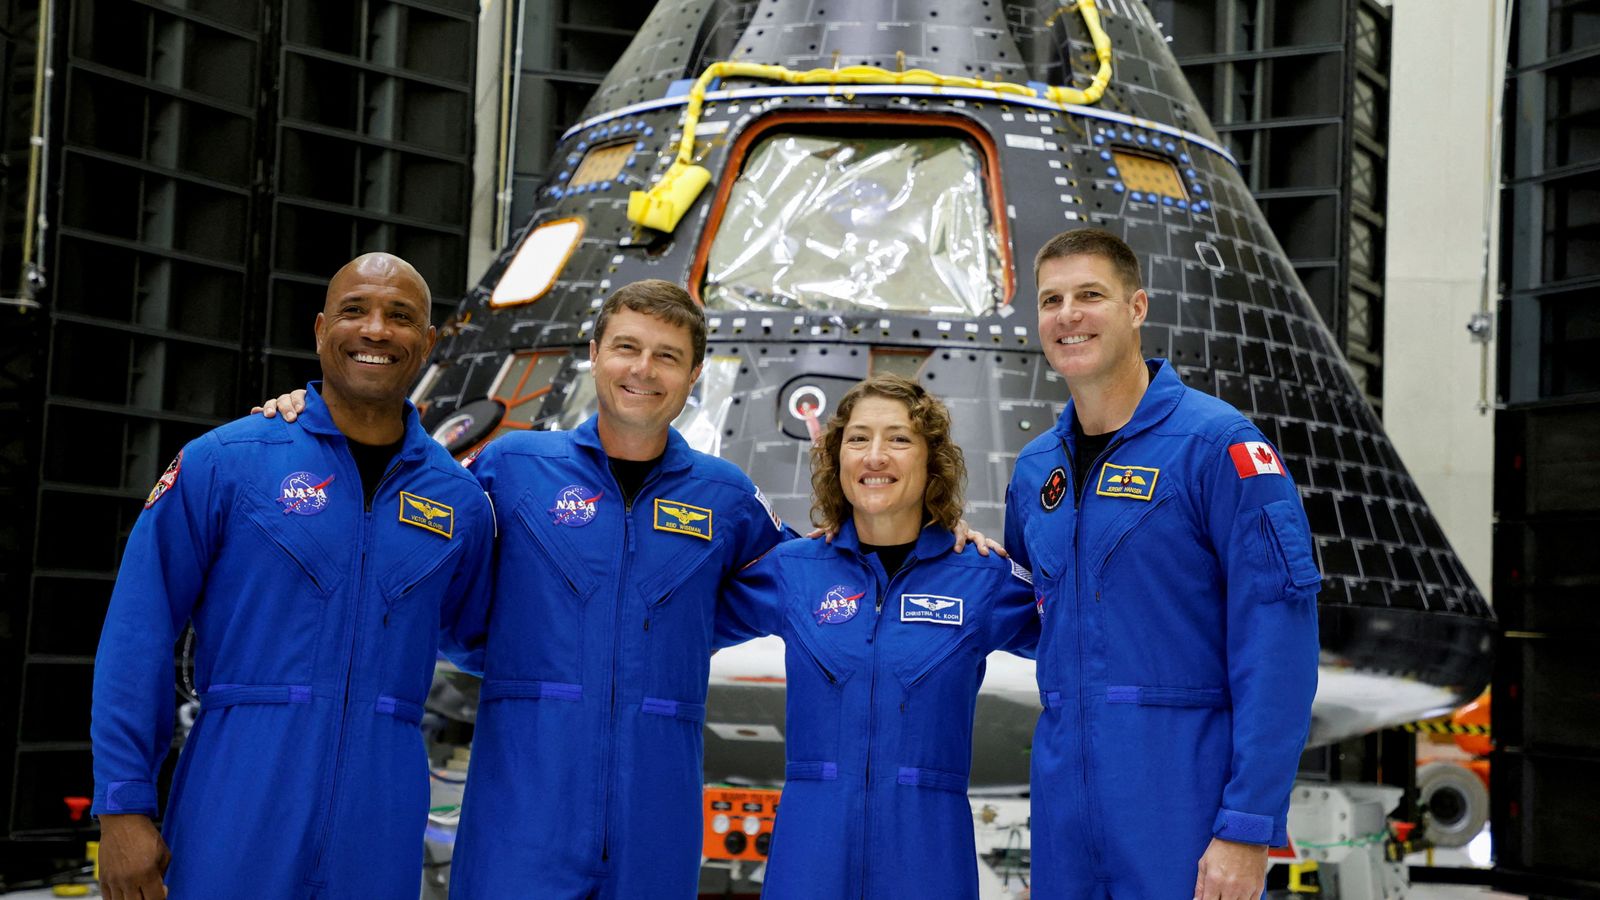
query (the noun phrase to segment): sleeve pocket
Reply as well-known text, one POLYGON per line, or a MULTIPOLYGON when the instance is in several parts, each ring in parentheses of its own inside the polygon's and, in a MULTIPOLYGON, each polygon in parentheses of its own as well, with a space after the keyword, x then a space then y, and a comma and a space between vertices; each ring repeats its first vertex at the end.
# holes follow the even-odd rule
POLYGON ((1310 542, 1310 536, 1303 522, 1303 518, 1297 515, 1291 500, 1279 500, 1264 506, 1265 525, 1269 538, 1285 568, 1285 573, 1291 587, 1302 590, 1320 585, 1321 577, 1310 542))

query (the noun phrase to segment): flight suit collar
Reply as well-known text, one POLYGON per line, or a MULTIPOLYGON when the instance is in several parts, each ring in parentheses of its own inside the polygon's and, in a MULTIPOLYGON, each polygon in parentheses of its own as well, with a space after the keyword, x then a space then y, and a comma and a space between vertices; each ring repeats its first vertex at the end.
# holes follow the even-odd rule
MULTIPOLYGON (((319 435, 345 437, 334 422, 326 403, 320 395, 320 380, 307 383, 305 398, 305 407, 296 420, 308 431, 319 435)), ((418 412, 410 400, 405 398, 403 415, 404 429, 401 446, 397 454, 398 458, 408 460, 422 457, 427 451, 429 443, 432 439, 421 427, 418 412)))
MULTIPOLYGON (((952 548, 954 542, 954 534, 936 523, 931 522, 924 526, 908 559, 927 560, 933 559, 952 548)), ((861 541, 852 520, 846 520, 832 542, 834 547, 846 550, 865 560, 865 555, 861 548, 861 541)))
MULTIPOLYGON (((687 442, 676 429, 669 426, 666 447, 657 471, 670 472, 685 470, 693 466, 693 450, 688 446, 687 442)), ((602 460, 607 457, 598 432, 598 412, 573 430, 575 444, 587 450, 602 460)))
MULTIPOLYGON (((1164 420, 1176 407, 1185 389, 1173 366, 1165 359, 1154 358, 1144 361, 1152 376, 1129 422, 1117 431, 1118 440, 1124 440, 1152 427, 1164 420)), ((1070 450, 1076 445, 1073 424, 1075 413, 1074 403, 1070 398, 1055 428, 1056 433, 1070 450)))

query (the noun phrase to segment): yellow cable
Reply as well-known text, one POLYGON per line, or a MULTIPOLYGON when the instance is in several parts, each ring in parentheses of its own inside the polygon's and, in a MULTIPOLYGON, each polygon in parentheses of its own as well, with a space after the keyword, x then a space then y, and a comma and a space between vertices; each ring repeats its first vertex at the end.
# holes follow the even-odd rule
MULTIPOLYGON (((991 91, 1001 96, 1040 97, 1038 90, 1011 82, 992 82, 972 77, 943 75, 924 69, 896 71, 865 65, 797 71, 776 65, 724 61, 713 63, 698 77, 689 91, 682 133, 674 162, 651 190, 630 193, 627 216, 631 222, 670 233, 710 180, 710 172, 692 162, 696 131, 709 85, 718 78, 749 78, 794 84, 865 85, 911 85, 991 91)), ((1089 105, 1099 101, 1109 84, 1112 71, 1111 44, 1093 0, 1080 0, 1075 4, 1089 31, 1100 68, 1086 89, 1055 86, 1047 87, 1043 98, 1061 104, 1089 105)))

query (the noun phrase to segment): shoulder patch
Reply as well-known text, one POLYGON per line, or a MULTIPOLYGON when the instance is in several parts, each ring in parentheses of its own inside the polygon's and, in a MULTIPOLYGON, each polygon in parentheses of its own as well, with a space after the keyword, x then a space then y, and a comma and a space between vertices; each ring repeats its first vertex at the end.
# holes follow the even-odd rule
POLYGON ((1249 441, 1230 445, 1228 451, 1240 479, 1263 475, 1286 475, 1285 470, 1281 460, 1267 442, 1249 441))
POLYGON ((181 449, 152 488, 144 505, 144 509, 149 509, 175 484, 181 468, 183 453, 181 449))
POLYGON ((713 535, 713 510, 677 501, 658 498, 654 500, 654 518, 653 529, 692 536, 709 541, 713 535))
POLYGON ((453 535, 453 507, 418 495, 401 490, 399 497, 399 520, 450 539, 453 535))
POLYGON ((782 522, 771 505, 758 486, 756 486, 754 492, 755 499, 761 504, 777 530, 781 532, 783 528, 782 522))
POLYGON ((1030 585, 1034 584, 1031 572, 1026 568, 1022 566, 1014 560, 1008 560, 1011 570, 1011 574, 1018 579, 1030 585))

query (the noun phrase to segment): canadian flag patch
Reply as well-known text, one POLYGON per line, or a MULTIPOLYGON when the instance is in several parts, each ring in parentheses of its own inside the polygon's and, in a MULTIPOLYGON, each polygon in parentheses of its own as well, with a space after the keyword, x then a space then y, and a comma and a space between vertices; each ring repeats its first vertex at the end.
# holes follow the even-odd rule
POLYGON ((1229 452, 1240 478, 1247 478, 1259 475, 1275 474, 1280 476, 1285 474, 1282 462, 1271 447, 1263 442, 1245 442, 1230 445, 1229 452))

